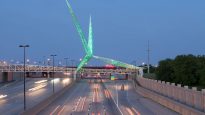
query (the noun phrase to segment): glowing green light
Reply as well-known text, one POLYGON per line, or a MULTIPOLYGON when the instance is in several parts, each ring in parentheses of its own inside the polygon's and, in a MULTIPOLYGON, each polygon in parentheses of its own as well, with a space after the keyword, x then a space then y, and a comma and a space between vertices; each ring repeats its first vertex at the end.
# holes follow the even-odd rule
POLYGON ((92 56, 95 58, 103 61, 106 63, 110 64, 121 67, 132 69, 139 69, 139 67, 131 65, 132 64, 129 64, 122 62, 111 59, 103 57, 96 56, 92 56))
POLYGON ((88 42, 88 46, 90 55, 94 54, 93 53, 93 35, 92 26, 91 17, 90 15, 90 19, 89 30, 88 42))
POLYGON ((78 21, 71 7, 71 6, 67 0, 66 1, 67 5, 72 16, 73 21, 74 21, 75 26, 78 32, 78 33, 80 36, 84 49, 87 54, 88 51, 87 44, 84 34, 78 21))
POLYGON ((66 1, 67 5, 71 14, 73 20, 76 28, 80 36, 84 49, 86 53, 86 56, 83 58, 78 66, 78 67, 76 71, 77 72, 92 58, 93 54, 93 47, 92 43, 93 45, 93 39, 92 41, 93 37, 92 29, 91 16, 90 18, 89 31, 88 40, 88 44, 85 38, 84 34, 80 26, 79 22, 78 22, 76 17, 71 7, 71 6, 67 0, 66 1))
POLYGON ((100 60, 104 61, 106 63, 121 67, 133 69, 139 69, 139 67, 135 66, 122 62, 107 58, 97 56, 93 56, 93 32, 92 28, 91 15, 90 17, 89 28, 88 43, 86 40, 83 32, 77 19, 77 18, 74 13, 72 9, 70 4, 69 4, 68 0, 66 0, 67 5, 69 9, 69 11, 71 14, 72 18, 74 22, 74 24, 78 33, 80 36, 83 46, 84 49, 86 53, 85 57, 83 58, 77 68, 76 72, 78 72, 89 60, 93 57, 100 60))
POLYGON ((115 80, 115 76, 111 76, 111 80, 115 80))

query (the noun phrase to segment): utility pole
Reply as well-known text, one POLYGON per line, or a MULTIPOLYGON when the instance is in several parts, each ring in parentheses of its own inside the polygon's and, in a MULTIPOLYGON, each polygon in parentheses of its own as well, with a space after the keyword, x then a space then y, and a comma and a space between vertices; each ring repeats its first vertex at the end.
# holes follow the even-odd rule
POLYGON ((149 75, 150 71, 150 52, 149 39, 148 41, 148 47, 147 51, 148 55, 147 60, 148 61, 147 64, 147 68, 148 68, 147 72, 149 75))

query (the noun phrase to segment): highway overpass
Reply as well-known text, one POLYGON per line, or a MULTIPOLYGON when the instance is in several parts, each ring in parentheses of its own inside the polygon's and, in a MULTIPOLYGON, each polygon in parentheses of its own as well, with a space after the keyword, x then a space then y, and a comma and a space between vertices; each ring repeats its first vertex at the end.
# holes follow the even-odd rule
MULTIPOLYGON (((87 75, 109 75, 113 73, 123 74, 127 74, 130 75, 134 73, 138 73, 138 70, 136 69, 132 69, 119 67, 115 67, 97 66, 87 66, 82 68, 80 72, 76 73, 75 72, 77 68, 76 66, 60 67, 54 67, 54 71, 52 66, 48 66, 32 65, 26 65, 26 75, 27 77, 44 78, 48 78, 52 77, 53 71, 55 72, 55 76, 66 77, 76 74, 77 77, 81 77, 81 76, 86 74, 87 75)), ((7 82, 15 80, 21 80, 23 76, 24 66, 22 65, 0 65, 0 82, 7 82)))

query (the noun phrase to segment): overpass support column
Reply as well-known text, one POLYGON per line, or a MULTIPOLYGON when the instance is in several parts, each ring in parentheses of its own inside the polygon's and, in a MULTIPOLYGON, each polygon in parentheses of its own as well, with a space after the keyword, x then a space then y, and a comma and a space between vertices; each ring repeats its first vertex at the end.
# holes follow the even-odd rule
POLYGON ((74 80, 76 80, 77 74, 76 70, 74 73, 72 70, 72 74, 74 78, 74 80))
POLYGON ((50 78, 50 72, 47 72, 47 78, 50 78))

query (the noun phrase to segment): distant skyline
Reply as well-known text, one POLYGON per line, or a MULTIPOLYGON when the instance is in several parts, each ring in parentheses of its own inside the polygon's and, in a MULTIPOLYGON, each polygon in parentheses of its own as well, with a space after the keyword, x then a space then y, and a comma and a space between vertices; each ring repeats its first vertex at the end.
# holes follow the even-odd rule
MULTIPOLYGON (((143 62, 147 63, 147 44, 149 39, 150 45, 150 63, 156 65, 160 59, 173 58, 178 55, 187 54, 201 55, 205 54, 205 13, 204 0, 199 0, 195 1, 191 0, 168 0, 170 1, 158 0, 153 1, 151 0, 131 0, 127 2, 119 0, 100 0, 102 1, 90 0, 83 1, 77 0, 70 0, 73 9, 79 20, 84 32, 88 35, 88 31, 89 16, 92 16, 94 38, 94 53, 97 55, 103 56, 130 63, 137 59, 137 64, 141 64, 143 62)), ((42 61, 46 58, 49 58, 50 54, 57 54, 57 59, 63 63, 65 57, 78 60, 84 56, 83 46, 82 46, 79 35, 76 31, 72 21, 71 16, 66 6, 65 0, 20 0, 16 1, 6 0, 2 0, 0 3, 0 38, 1 42, 0 49, 0 60, 22 60, 23 50, 17 46, 23 44, 29 44, 30 48, 27 49, 28 59, 36 61, 42 61)), ((99 63, 95 61, 92 61, 91 64, 99 63)))

